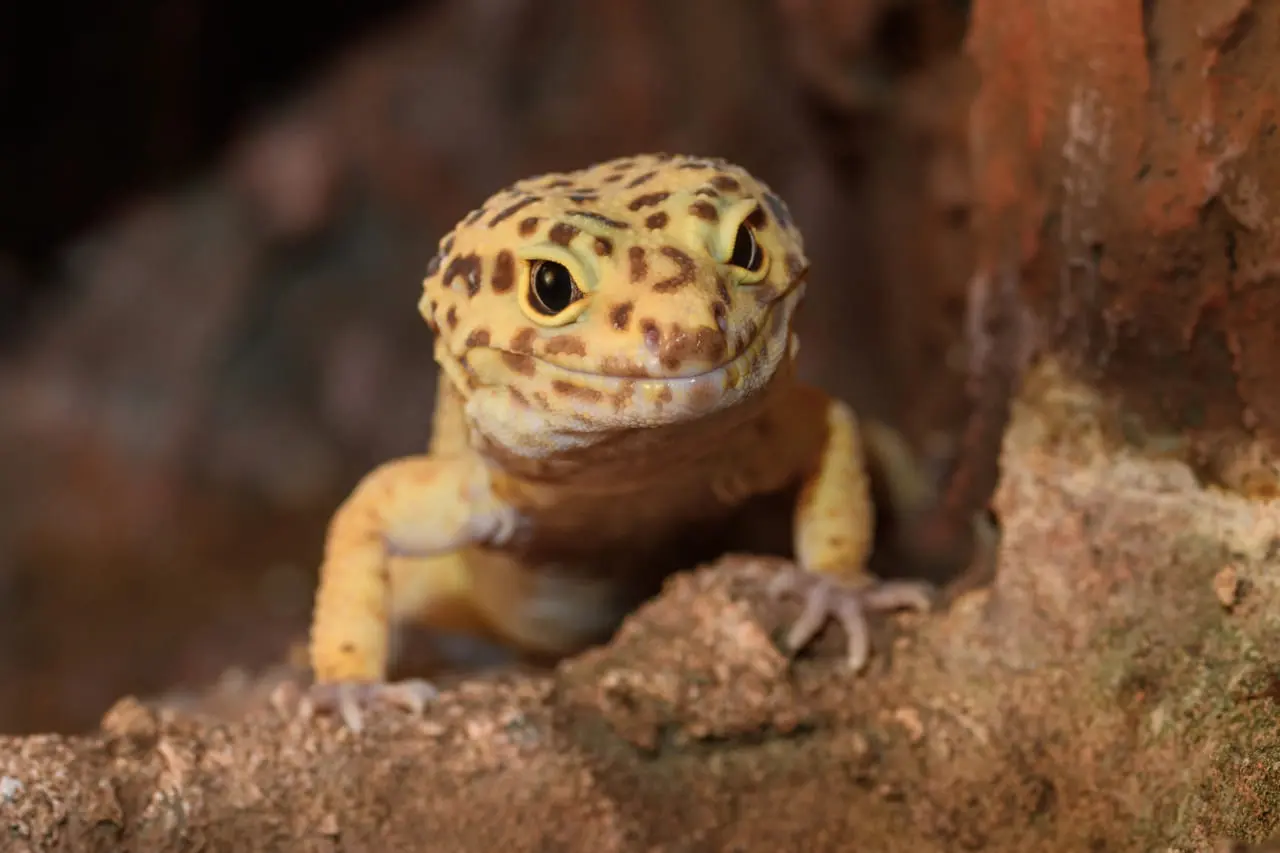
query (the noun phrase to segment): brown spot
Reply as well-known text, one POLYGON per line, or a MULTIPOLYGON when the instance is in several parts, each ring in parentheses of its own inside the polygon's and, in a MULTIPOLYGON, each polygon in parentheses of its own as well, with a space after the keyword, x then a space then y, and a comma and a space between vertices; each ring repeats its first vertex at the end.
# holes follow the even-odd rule
POLYGON ((557 335, 546 342, 545 352, 552 355, 561 354, 568 354, 580 356, 586 356, 586 346, 582 338, 574 335, 557 335))
POLYGON ((545 189, 557 189, 566 188, 572 186, 572 181, 564 178, 558 178, 552 180, 545 184, 545 189))
POLYGON ((521 220, 518 226, 518 232, 521 237, 530 237, 535 232, 540 220, 538 216, 530 216, 521 220))
POLYGON ((602 360, 601 371, 605 376, 618 377, 643 378, 648 376, 647 372, 643 367, 628 359, 616 356, 609 356, 602 360))
POLYGON ((444 238, 440 246, 440 254, 447 255, 452 252, 454 244, 454 235, 451 233, 444 238))
POLYGON ((513 352, 518 353, 528 354, 533 352, 533 345, 537 334, 536 330, 531 327, 525 327, 513 336, 510 344, 510 348, 513 352))
POLYGON ((645 279, 648 271, 646 257, 644 248, 639 246, 631 246, 628 251, 630 270, 630 278, 632 283, 637 283, 645 279))
POLYGON ((566 197, 571 201, 581 204, 594 202, 598 200, 598 195, 593 191, 579 192, 570 194, 566 197))
POLYGON ((556 223, 550 230, 548 234, 548 239, 557 244, 563 246, 567 246, 581 231, 576 227, 566 223, 556 223))
POLYGON ((603 398, 602 392, 596 389, 589 388, 562 380, 552 380, 552 390, 556 393, 566 396, 574 397, 589 402, 597 402, 603 398))
POLYGON ((786 256, 785 262, 788 275, 792 281, 797 280, 805 271, 806 265, 803 259, 797 253, 789 252, 786 256))
POLYGON ((661 331, 656 322, 651 318, 645 318, 640 321, 640 327, 646 347, 652 352, 657 353, 661 347, 662 335, 661 331))
POLYGON ((776 195, 771 192, 767 192, 764 196, 765 202, 776 220, 785 228, 790 227, 792 222, 788 209, 784 202, 776 195))
POLYGON ((660 191, 642 195, 635 198, 628 204, 628 210, 637 211, 645 207, 657 205, 664 201, 669 197, 670 193, 664 191, 660 191))
POLYGON ((667 213, 659 211, 646 218, 645 223, 646 227, 653 230, 665 228, 669 221, 669 217, 667 213))
POLYGON ((738 192, 741 188, 739 181, 734 178, 727 175, 718 175, 710 180, 710 185, 714 188, 723 192, 738 192))
POLYGON ((356 647, 354 643, 348 641, 343 643, 339 647, 339 653, 348 655, 356 653, 356 647))
POLYGON ((662 403, 668 403, 672 401, 673 397, 672 391, 669 385, 663 385, 656 396, 657 400, 662 403))
POLYGON ((720 194, 716 190, 709 188, 701 188, 695 191, 695 195, 708 198, 719 198, 720 194))
POLYGON ((678 268, 678 272, 672 276, 654 283, 653 288, 656 292, 663 293, 675 291, 693 282, 696 276, 696 266, 694 260, 686 253, 679 249, 667 245, 659 249, 660 253, 675 263, 678 268))
POLYGON ((591 211, 572 210, 566 212, 566 216, 572 216, 586 218, 607 227, 622 230, 631 228, 629 223, 611 218, 602 214, 591 211))
POLYGON ((767 227, 768 223, 768 217, 763 208, 758 207, 747 217, 746 222, 756 229, 761 230, 767 227))
POLYGON ((593 243, 593 249, 598 256, 610 256, 613 251, 613 243, 608 238, 596 237, 593 243))
POLYGON ((464 218, 463 223, 464 225, 469 226, 473 224, 487 212, 485 207, 481 207, 473 210, 464 218))
POLYGON ((450 329, 456 329, 458 321, 457 313, 455 305, 450 305, 446 312, 446 322, 450 329))
POLYGON ((526 376, 532 376, 536 374, 536 368, 535 359, 528 355, 502 351, 502 359, 506 366, 513 371, 526 376))
POLYGON ((637 177, 625 185, 625 188, 630 189, 636 188, 652 179, 658 174, 657 171, 650 171, 637 177))
POLYGON ((513 216, 521 210, 539 200, 536 196, 526 196, 512 204, 495 215, 489 222, 489 227, 492 228, 513 216))
POLYGON ((513 386, 508 386, 509 394, 514 402, 519 405, 526 408, 529 406, 529 402, 523 393, 513 386))
POLYGON ((495 293, 505 293, 514 286, 515 264, 513 253, 504 249, 497 254, 490 286, 495 293))
POLYGON ((455 257, 449 264, 444 272, 442 285, 446 288, 450 287, 454 278, 459 277, 464 279, 468 295, 473 296, 480 291, 482 262, 478 255, 472 253, 463 256, 455 257))
POLYGON ((716 207, 708 201, 702 200, 698 200, 690 205, 689 212, 693 215, 709 222, 716 222, 718 219, 718 211, 716 207))
POLYGON ((677 168, 684 170, 705 170, 713 167, 713 164, 709 161, 701 159, 690 159, 680 164, 677 168))
POLYGON ((490 341, 490 334, 488 330, 484 328, 477 328, 470 333, 465 342, 467 347, 485 347, 489 345, 490 341))
POLYGON ((437 252, 428 262, 425 275, 428 277, 434 276, 439 271, 442 261, 442 255, 437 252))
POLYGON ((720 298, 726 307, 732 305, 732 301, 731 296, 724 279, 722 276, 717 275, 717 293, 720 298))
POLYGON ((711 363, 718 363, 724 358, 727 348, 727 341, 723 330, 700 326, 694 336, 693 350, 711 363))
POLYGON ((617 393, 611 396, 610 401, 615 412, 620 412, 629 404, 634 394, 635 383, 631 381, 621 383, 617 393))
POLYGON ((541 391, 535 391, 532 396, 537 405, 544 410, 550 410, 551 406, 547 395, 541 391))
POLYGON ((669 370, 676 370, 686 359, 693 358, 710 363, 718 363, 723 357, 727 348, 727 342, 724 334, 708 326, 700 326, 691 332, 678 324, 673 324, 660 349, 660 354, 664 366, 669 370))
POLYGON ((614 305, 609 312, 610 321, 614 328, 619 331, 625 331, 629 323, 634 306, 633 303, 628 301, 614 305))

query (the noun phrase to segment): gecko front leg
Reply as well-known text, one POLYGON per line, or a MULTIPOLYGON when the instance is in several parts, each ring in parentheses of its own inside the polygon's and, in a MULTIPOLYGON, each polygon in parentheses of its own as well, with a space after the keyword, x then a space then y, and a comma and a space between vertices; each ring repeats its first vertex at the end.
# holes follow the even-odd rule
POLYGON ((778 576, 769 590, 776 596, 790 591, 804 596, 803 612, 790 629, 786 642, 791 649, 800 650, 814 638, 828 617, 835 617, 847 633, 847 662, 854 671, 863 670, 869 658, 870 644, 866 616, 871 612, 905 608, 928 610, 932 604, 933 586, 920 581, 880 581, 866 574, 865 566, 873 544, 874 516, 864 446, 856 416, 848 406, 836 400, 828 400, 826 408, 826 436, 817 466, 804 483, 795 513, 795 568, 778 576))
MULTIPOLYGON (((310 655, 315 681, 303 712, 309 714, 319 709, 338 710, 351 728, 361 729, 360 706, 377 700, 417 710, 435 693, 427 682, 386 683, 392 614, 394 606, 389 560, 393 556, 431 557, 476 544, 505 544, 515 531, 516 513, 494 497, 486 465, 471 455, 410 457, 386 463, 367 475, 333 515, 328 531, 312 623, 310 655)), ((447 577, 447 561, 424 561, 424 565, 443 574, 437 580, 427 579, 426 586, 450 591, 458 586, 458 578, 447 577)))

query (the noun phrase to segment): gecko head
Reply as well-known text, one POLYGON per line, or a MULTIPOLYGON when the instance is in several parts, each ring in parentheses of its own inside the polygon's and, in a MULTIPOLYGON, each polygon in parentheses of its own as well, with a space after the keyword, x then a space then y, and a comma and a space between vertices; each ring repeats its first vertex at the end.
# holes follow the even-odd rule
POLYGON ((667 155, 644 155, 522 181, 490 198, 443 239, 425 280, 419 308, 436 335, 436 356, 445 376, 463 395, 469 426, 508 452, 537 459, 594 443, 625 430, 662 427, 702 419, 738 404, 763 390, 795 352, 792 318, 803 293, 807 265, 801 237, 784 203, 748 171, 721 160, 667 155))

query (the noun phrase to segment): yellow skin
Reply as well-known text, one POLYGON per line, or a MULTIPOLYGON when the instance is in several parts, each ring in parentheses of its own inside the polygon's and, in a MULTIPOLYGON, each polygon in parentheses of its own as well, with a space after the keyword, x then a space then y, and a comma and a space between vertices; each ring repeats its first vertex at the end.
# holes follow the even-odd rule
POLYGON ((795 648, 807 643, 831 613, 848 631, 850 664, 860 670, 869 655, 864 612, 897 607, 928 607, 930 589, 920 582, 878 582, 864 571, 874 527, 860 422, 848 406, 795 379, 793 315, 803 295, 808 265, 801 237, 782 201, 748 172, 722 160, 646 154, 521 181, 493 196, 444 237, 427 273, 419 308, 435 335, 435 357, 442 371, 430 451, 390 462, 369 473, 335 514, 328 533, 312 627, 313 705, 337 706, 353 727, 360 728, 358 705, 376 697, 418 707, 432 692, 425 682, 386 683, 391 626, 408 618, 430 618, 446 600, 467 602, 491 630, 527 651, 560 655, 603 640, 663 575, 690 564, 691 543, 730 546, 745 514, 770 495, 791 501, 796 572, 782 575, 777 590, 804 588, 808 605, 788 640, 795 648))

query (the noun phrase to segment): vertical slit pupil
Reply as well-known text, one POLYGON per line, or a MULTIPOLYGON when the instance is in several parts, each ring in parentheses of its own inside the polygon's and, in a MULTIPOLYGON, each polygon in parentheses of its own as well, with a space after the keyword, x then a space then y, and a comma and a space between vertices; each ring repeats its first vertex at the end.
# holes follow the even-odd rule
POLYGON ((555 315, 566 309, 577 297, 578 291, 571 274, 563 265, 550 261, 540 262, 533 272, 532 288, 535 309, 546 315, 555 315))
POLYGON ((739 225, 732 254, 728 263, 754 272, 759 269, 762 261, 762 256, 751 229, 744 223, 739 225))

